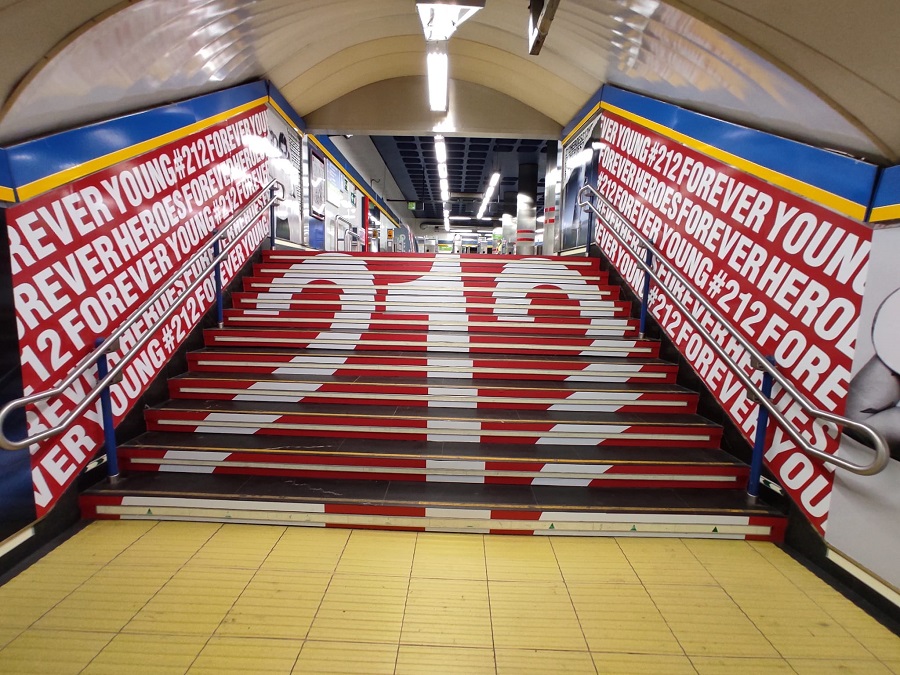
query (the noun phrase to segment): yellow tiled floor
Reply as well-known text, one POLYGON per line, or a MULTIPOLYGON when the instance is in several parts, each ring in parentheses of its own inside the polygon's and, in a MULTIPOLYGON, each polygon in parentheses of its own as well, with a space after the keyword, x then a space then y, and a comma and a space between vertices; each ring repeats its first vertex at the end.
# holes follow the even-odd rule
POLYGON ((0 673, 104 674, 169 673, 551 674, 556 673, 706 675, 741 673, 823 675, 833 673, 900 674, 900 639, 771 544, 732 541, 517 537, 189 523, 97 521, 0 588, 0 673))

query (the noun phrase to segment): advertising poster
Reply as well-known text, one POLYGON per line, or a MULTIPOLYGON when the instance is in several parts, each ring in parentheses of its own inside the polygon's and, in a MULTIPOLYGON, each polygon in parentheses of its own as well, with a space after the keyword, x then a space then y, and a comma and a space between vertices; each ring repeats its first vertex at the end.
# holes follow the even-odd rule
MULTIPOLYGON (((612 114, 603 113, 598 190, 662 252, 762 354, 774 356, 780 370, 816 407, 841 413, 845 408, 870 249, 871 230, 867 227, 612 114)), ((649 309, 749 441, 754 436, 757 411, 737 379, 673 305, 670 296, 653 287, 649 309)), ((826 529, 834 472, 800 451, 776 424, 770 427, 765 463, 821 533, 826 529)), ((659 275, 719 344, 759 382, 762 376, 752 369, 746 351, 676 282, 669 282, 664 271, 659 275)), ((840 433, 834 425, 813 420, 775 388, 774 400, 815 448, 834 454, 838 449, 840 433)), ((597 243, 635 290, 641 285, 643 276, 632 257, 602 228, 598 228, 597 243)))
POLYGON ((270 177, 280 183, 284 188, 284 198, 275 208, 275 229, 277 238, 297 243, 305 243, 302 228, 302 151, 301 138, 295 129, 269 105, 267 109, 268 135, 271 155, 268 164, 270 177))
POLYGON ((577 206, 578 191, 586 184, 596 185, 599 149, 595 147, 599 128, 600 114, 586 123, 582 129, 563 147, 562 185, 563 189, 562 210, 560 218, 560 240, 561 250, 587 245, 592 215, 577 206))
MULTIPOLYGON (((47 390, 63 379, 94 346, 96 338, 105 337, 148 299, 196 252, 207 246, 211 233, 252 200, 269 179, 264 148, 268 130, 265 106, 260 106, 138 157, 103 170, 8 209, 7 218, 23 384, 26 395, 47 390)), ((111 366, 149 330, 153 336, 123 373, 123 380, 110 388, 115 421, 120 421, 215 300, 212 279, 204 281, 165 323, 159 318, 197 277, 203 265, 198 264, 148 308, 121 340, 118 352, 110 355, 111 366)), ((98 404, 64 433, 31 448, 32 481, 38 518, 45 514, 103 443, 98 404)), ((30 435, 55 425, 95 387, 98 375, 94 366, 63 394, 26 410, 30 435)), ((269 230, 267 213, 243 238, 222 264, 223 284, 230 280, 269 230)), ((261 197, 231 230, 238 233, 266 201, 261 197)))
MULTIPOLYGON (((845 415, 876 428, 888 441, 892 458, 885 470, 874 476, 858 476, 840 469, 836 473, 826 542, 900 593, 900 520, 900 390, 900 275, 897 271, 897 262, 900 258, 900 227, 875 230, 872 235, 872 250, 845 415)), ((859 464, 868 464, 873 456, 872 450, 846 437, 839 450, 839 456, 859 464)))

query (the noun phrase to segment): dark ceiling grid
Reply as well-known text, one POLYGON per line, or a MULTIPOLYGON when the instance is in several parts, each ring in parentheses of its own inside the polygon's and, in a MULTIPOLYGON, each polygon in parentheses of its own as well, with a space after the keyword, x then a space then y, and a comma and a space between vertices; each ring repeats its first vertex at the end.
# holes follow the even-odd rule
MULTIPOLYGON (((537 200, 538 214, 543 212, 544 172, 547 141, 530 139, 500 139, 457 137, 447 136, 445 140, 447 151, 448 182, 451 194, 450 207, 451 216, 474 216, 480 205, 480 197, 452 197, 461 193, 467 195, 482 194, 493 171, 501 171, 500 187, 486 214, 497 218, 501 213, 499 202, 508 196, 512 199, 518 188, 518 167, 520 163, 530 162, 539 163, 539 179, 537 200)), ((417 202, 413 217, 443 222, 443 214, 433 136, 378 136, 372 140, 401 190, 404 201, 417 202)))

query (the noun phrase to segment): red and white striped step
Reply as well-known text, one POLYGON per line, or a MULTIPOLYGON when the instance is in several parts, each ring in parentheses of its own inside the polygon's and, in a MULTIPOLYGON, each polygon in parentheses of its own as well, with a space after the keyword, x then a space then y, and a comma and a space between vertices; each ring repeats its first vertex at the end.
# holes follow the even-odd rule
POLYGON ((598 318, 530 316, 502 316, 488 315, 468 317, 439 313, 396 315, 391 313, 343 311, 337 312, 233 309, 224 311, 225 325, 239 327, 264 327, 312 331, 316 330, 395 331, 488 333, 494 335, 523 335, 539 338, 545 336, 610 337, 637 336, 637 320, 611 317, 598 318))
MULTIPOLYGON (((464 297, 457 301, 430 298, 428 306, 443 314, 465 314, 471 316, 491 315, 498 316, 556 316, 593 318, 610 317, 628 317, 630 304, 626 302, 594 299, 573 299, 541 295, 517 298, 499 298, 491 295, 464 297)), ((338 312, 357 311, 387 313, 399 315, 423 313, 423 305, 420 298, 405 295, 388 299, 387 294, 376 294, 374 301, 369 294, 346 294, 338 298, 328 298, 328 294, 334 295, 334 291, 325 290, 321 293, 313 293, 311 286, 299 293, 275 292, 237 292, 231 295, 235 309, 286 310, 310 310, 318 312, 338 312)))
POLYGON ((390 378, 386 379, 324 376, 258 375, 254 377, 218 373, 210 375, 190 374, 168 380, 171 398, 293 403, 324 403, 328 404, 471 408, 487 409, 662 413, 671 412, 695 413, 698 396, 694 392, 672 385, 651 385, 567 383, 538 385, 504 380, 472 380, 462 383, 457 379, 390 378))
POLYGON ((291 436, 313 435, 355 438, 368 437, 399 440, 492 443, 598 445, 602 444, 639 445, 648 443, 715 448, 721 439, 721 428, 696 415, 686 414, 597 413, 550 411, 515 411, 445 408, 434 410, 427 408, 386 408, 382 406, 354 406, 240 402, 211 400, 200 402, 173 400, 161 407, 148 409, 146 413, 148 430, 240 434, 265 434, 291 436))
POLYGON ((413 284, 392 283, 389 279, 371 279, 353 280, 342 278, 339 284, 323 279, 299 280, 281 276, 244 277, 243 287, 246 292, 276 292, 320 295, 358 300, 390 300, 422 302, 461 301, 487 302, 491 299, 501 300, 542 298, 580 301, 591 300, 618 301, 620 296, 620 288, 616 286, 569 284, 563 287, 551 284, 508 284, 501 286, 482 285, 477 287, 437 281, 424 281, 413 284))
POLYGON ((787 521, 763 505, 747 505, 745 492, 737 490, 667 490, 639 491, 652 497, 639 503, 632 489, 593 490, 571 487, 365 481, 297 481, 291 478, 261 476, 251 479, 216 475, 171 474, 163 481, 160 474, 137 474, 116 485, 90 491, 80 498, 85 517, 109 519, 190 520, 194 521, 459 532, 530 535, 671 537, 781 541, 787 521))
POLYGON ((299 478, 390 480, 490 484, 551 485, 605 488, 626 486, 636 488, 740 488, 747 480, 748 468, 719 449, 680 447, 565 446, 426 442, 413 443, 320 437, 296 438, 287 446, 283 437, 253 435, 238 438, 221 434, 149 432, 120 448, 121 468, 131 471, 154 471, 289 476, 299 478))
POLYGON ((553 356, 583 356, 602 357, 607 356, 657 358, 660 344, 653 340, 605 337, 541 336, 539 340, 532 336, 420 331, 352 331, 347 330, 311 331, 263 328, 229 328, 204 330, 206 346, 225 347, 271 347, 297 350, 314 349, 360 351, 447 352, 457 354, 535 354, 553 356))
POLYGON ((444 354, 437 356, 427 354, 417 355, 385 352, 348 354, 344 352, 249 349, 240 351, 212 348, 187 354, 191 372, 204 373, 228 372, 297 375, 323 375, 345 377, 365 377, 377 374, 382 377, 488 379, 583 382, 637 382, 674 383, 678 366, 663 361, 634 358, 560 358, 534 357, 500 354, 471 357, 466 355, 444 354))

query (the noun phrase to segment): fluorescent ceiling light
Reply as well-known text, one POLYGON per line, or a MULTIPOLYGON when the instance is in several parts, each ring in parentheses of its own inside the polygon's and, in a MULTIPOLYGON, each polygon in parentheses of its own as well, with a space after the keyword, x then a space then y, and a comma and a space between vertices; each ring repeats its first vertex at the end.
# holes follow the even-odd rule
POLYGON ((434 49, 429 49, 427 55, 427 68, 430 110, 434 112, 446 112, 448 108, 448 56, 441 46, 434 49))
POLYGON ((449 191, 449 184, 447 179, 445 178, 441 178, 440 181, 440 188, 442 192, 449 191))
POLYGON ((484 6, 484 1, 470 0, 433 0, 429 2, 417 2, 417 8, 423 28, 426 40, 433 41, 448 40, 458 27, 484 6))
POLYGON ((445 202, 449 201, 450 197, 449 191, 443 191, 442 189, 441 194, 441 200, 445 202))
POLYGON ((445 142, 443 136, 435 136, 435 146, 436 158, 439 163, 446 163, 447 159, 447 154, 445 142))
POLYGON ((447 167, 445 163, 438 163, 438 174, 441 179, 448 179, 448 172, 447 167))
POLYGON ((469 216, 450 216, 449 219, 455 221, 469 221, 473 219, 469 216))
POLYGON ((493 188, 494 187, 496 187, 499 182, 500 178, 500 173, 498 172, 494 172, 496 173, 493 173, 490 179, 489 186, 493 188))

